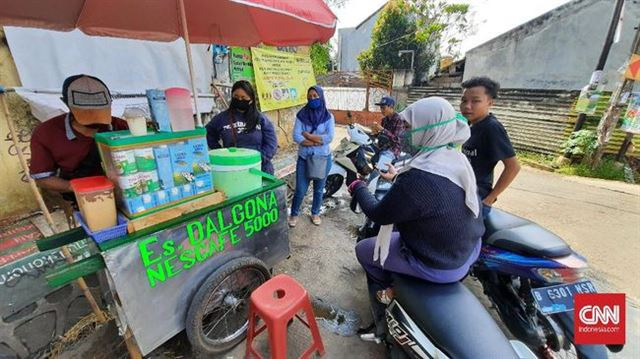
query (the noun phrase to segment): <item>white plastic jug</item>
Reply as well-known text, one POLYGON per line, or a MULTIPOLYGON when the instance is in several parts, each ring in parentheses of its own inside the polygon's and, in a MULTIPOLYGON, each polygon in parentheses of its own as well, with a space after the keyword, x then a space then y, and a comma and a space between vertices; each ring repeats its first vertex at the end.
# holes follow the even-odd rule
POLYGON ((171 125, 173 131, 180 131, 195 130, 195 123, 193 118, 193 114, 191 100, 191 95, 188 89, 175 87, 166 89, 165 93, 171 125))

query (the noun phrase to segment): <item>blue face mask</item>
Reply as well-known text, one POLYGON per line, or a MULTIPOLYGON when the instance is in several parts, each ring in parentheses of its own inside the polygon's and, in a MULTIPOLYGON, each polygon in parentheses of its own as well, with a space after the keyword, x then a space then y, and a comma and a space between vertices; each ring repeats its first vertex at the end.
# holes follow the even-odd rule
POLYGON ((320 98, 316 98, 314 99, 308 100, 308 104, 310 108, 315 109, 317 109, 321 107, 322 105, 322 101, 320 98))

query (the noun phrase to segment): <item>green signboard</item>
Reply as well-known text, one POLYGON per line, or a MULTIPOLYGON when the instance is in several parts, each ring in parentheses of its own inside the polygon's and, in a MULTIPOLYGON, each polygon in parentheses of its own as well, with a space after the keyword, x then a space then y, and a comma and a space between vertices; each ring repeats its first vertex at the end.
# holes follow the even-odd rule
POLYGON ((231 81, 234 82, 241 80, 245 80, 250 82, 255 88, 255 78, 251 54, 251 50, 249 48, 235 47, 231 47, 230 66, 230 73, 231 81))

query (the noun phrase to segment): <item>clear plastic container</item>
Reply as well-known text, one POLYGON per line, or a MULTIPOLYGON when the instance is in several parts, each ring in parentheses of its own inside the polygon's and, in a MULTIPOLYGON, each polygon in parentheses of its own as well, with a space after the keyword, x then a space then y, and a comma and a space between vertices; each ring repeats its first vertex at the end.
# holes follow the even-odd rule
POLYGON ((143 136, 147 134, 146 119, 146 114, 143 109, 135 108, 126 108, 124 112, 123 116, 128 125, 130 131, 133 136, 143 136))
POLYGON ((188 89, 174 87, 166 89, 165 92, 171 125, 172 131, 186 131, 195 129, 195 123, 193 117, 191 94, 188 89))
POLYGON ((71 186, 75 194, 78 204, 81 213, 87 226, 94 232, 107 228, 114 227, 117 223, 117 217, 114 193, 114 185, 106 176, 95 176, 76 179, 71 180, 71 186))

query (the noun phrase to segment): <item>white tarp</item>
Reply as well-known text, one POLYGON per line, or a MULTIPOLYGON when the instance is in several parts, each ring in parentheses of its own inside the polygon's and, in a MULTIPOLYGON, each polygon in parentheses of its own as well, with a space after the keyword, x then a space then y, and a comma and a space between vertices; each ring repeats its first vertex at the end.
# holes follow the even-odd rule
MULTIPOLYGON (((65 78, 71 75, 83 73, 95 76, 103 80, 112 91, 128 93, 143 93, 146 88, 164 88, 176 86, 190 88, 189 78, 185 47, 182 39, 169 43, 102 37, 88 36, 77 30, 70 32, 59 32, 28 28, 4 27, 11 53, 17 67, 21 82, 23 87, 42 90, 55 89, 59 90, 65 78)), ((210 93, 210 85, 213 68, 211 53, 207 51, 207 45, 192 45, 192 49, 197 88, 198 92, 210 93)))
MULTIPOLYGON (((31 90, 23 88, 17 88, 16 93, 26 101, 30 105, 31 111, 34 117, 43 122, 58 115, 68 112, 67 106, 60 100, 61 93, 49 93, 35 92, 31 90)), ((149 113, 147 98, 143 94, 135 95, 128 95, 125 97, 120 97, 116 94, 113 99, 112 108, 112 116, 121 117, 126 107, 137 107, 142 109, 149 113)), ((199 95, 198 101, 198 105, 201 112, 211 112, 215 105, 214 99, 212 95, 199 95)), ((192 108, 195 114, 195 108, 192 108)))
MULTIPOLYGON (((146 89, 155 88, 182 87, 190 89, 188 68, 184 43, 182 39, 169 43, 102 37, 88 36, 77 30, 70 32, 60 32, 30 28, 4 27, 10 50, 17 67, 23 89, 17 91, 31 106, 34 116, 42 121, 67 111, 66 107, 59 99, 61 86, 65 78, 71 75, 83 73, 98 77, 105 82, 113 94, 144 94, 146 89)), ((212 53, 207 50, 208 45, 192 45, 192 49, 197 92, 209 95, 213 69, 212 53)), ((120 116, 127 105, 140 104, 146 105, 146 99, 142 97, 132 98, 118 98, 114 96, 113 116, 120 116)), ((199 99, 200 112, 207 112, 211 110, 213 103, 212 99, 199 99)))

